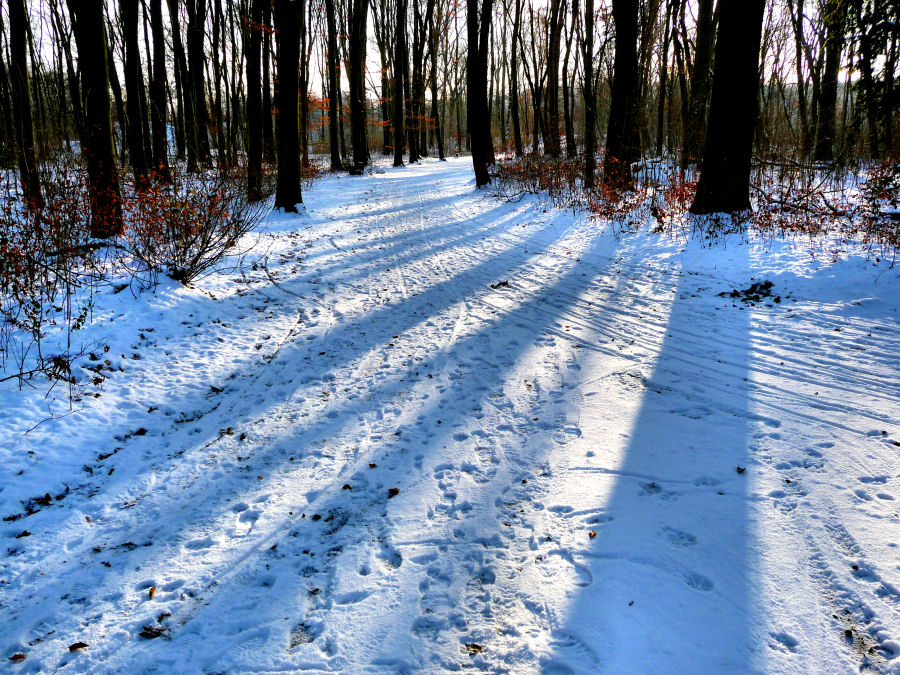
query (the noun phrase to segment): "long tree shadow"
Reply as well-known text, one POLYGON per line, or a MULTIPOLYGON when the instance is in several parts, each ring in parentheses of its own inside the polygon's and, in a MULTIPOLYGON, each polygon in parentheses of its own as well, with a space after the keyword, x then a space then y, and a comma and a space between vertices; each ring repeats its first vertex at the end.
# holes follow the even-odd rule
MULTIPOLYGON (((452 354, 436 352, 385 382, 374 384, 363 399, 345 403, 316 419, 300 420, 268 441, 264 450, 253 457, 254 471, 273 478, 285 471, 310 470, 310 479, 295 497, 299 509, 244 555, 245 561, 216 575, 213 584, 191 590, 197 597, 173 617, 186 641, 204 646, 192 655, 206 668, 213 667, 226 652, 248 668, 266 666, 244 651, 249 643, 288 644, 290 630, 297 639, 297 656, 285 655, 280 664, 310 664, 311 655, 320 659, 318 667, 340 668, 365 660, 365 654, 350 655, 330 645, 322 621, 335 606, 352 606, 367 594, 349 590, 337 576, 346 567, 391 575, 403 565, 404 555, 395 543, 404 518, 389 513, 386 476, 397 475, 403 498, 417 505, 420 493, 433 488, 432 470, 444 460, 445 449, 459 444, 473 423, 496 409, 511 426, 518 447, 525 434, 513 427, 528 427, 530 411, 494 406, 512 367, 532 345, 532 337, 553 329, 566 312, 565 305, 552 312, 535 310, 536 294, 464 331, 450 347, 452 354), (213 625, 204 618, 236 603, 253 608, 254 622, 227 636, 207 632, 213 625), (341 460, 332 466, 338 473, 316 467, 324 454, 341 460), (291 574, 270 575, 264 571, 275 564, 295 571, 291 574), (369 479, 368 463, 379 465, 381 480, 369 479), (503 345, 497 362, 490 358, 492 342, 503 345), (294 465, 287 460, 290 453, 300 453, 294 465), (301 515, 322 514, 321 520, 301 515), (394 410, 398 396, 405 402, 394 410), (311 642, 309 651, 298 647, 311 642), (342 482, 353 489, 341 490, 342 482), (285 614, 293 619, 285 625, 285 614)), ((371 633, 370 666, 382 657, 384 632, 399 625, 422 633, 420 650, 429 646, 427 622, 423 624, 414 598, 404 597, 410 589, 387 584, 383 608, 405 606, 415 614, 384 621, 376 619, 357 627, 360 635, 371 633)), ((509 474, 520 471, 519 460, 503 461, 504 443, 501 439, 484 462, 481 503, 457 508, 487 513, 508 483, 509 474), (498 469, 504 474, 493 480, 498 469)), ((545 290, 564 289, 574 299, 593 280, 572 264, 545 290)), ((247 481, 247 494, 217 494, 224 501, 203 506, 202 511, 228 513, 234 498, 252 502, 253 481, 247 481)), ((126 663, 144 662, 151 651, 154 663, 167 664, 166 652, 146 643, 136 645, 126 663)), ((460 561, 476 556, 484 544, 477 537, 463 541, 460 561)), ((153 562, 173 550, 139 552, 142 567, 154 568, 153 562)), ((471 436, 478 452, 484 452, 483 438, 471 436)), ((422 519, 421 507, 413 507, 413 517, 422 519)), ((474 298, 485 293, 472 288, 467 293, 474 298)), ((216 494, 198 484, 197 493, 216 494)), ((457 470, 475 471, 458 463, 457 470)), ((200 482, 219 480, 214 475, 200 482)))
POLYGON ((752 624, 754 577, 760 562, 754 549, 752 515, 748 509, 749 447, 754 424, 779 425, 751 412, 747 379, 750 356, 750 312, 723 300, 691 297, 697 286, 690 275, 682 274, 651 376, 629 372, 617 386, 621 391, 595 397, 582 413, 608 422, 610 405, 639 393, 640 401, 624 450, 617 450, 614 438, 591 438, 592 447, 602 448, 569 468, 570 479, 593 504, 574 513, 581 526, 595 532, 580 551, 565 554, 586 575, 561 591, 570 597, 568 609, 563 609, 543 669, 573 672, 746 672, 753 669, 754 650, 752 624), (709 311, 718 300, 721 311, 709 311))
MULTIPOLYGON (((488 258, 461 272, 454 279, 436 283, 417 296, 406 301, 399 315, 396 307, 384 307, 344 324, 313 342, 300 340, 287 345, 279 358, 285 363, 295 363, 300 366, 325 346, 330 357, 316 369, 318 376, 298 375, 295 387, 315 387, 321 376, 326 381, 340 367, 390 339, 390 333, 409 330, 444 312, 462 296, 467 297, 483 292, 486 273, 502 261, 504 271, 524 273, 533 254, 514 248, 488 258), (360 340, 356 334, 369 331, 368 339, 360 340), (383 324, 379 321, 391 316, 391 321, 383 324)), ((288 464, 288 455, 293 448, 310 448, 303 457, 313 463, 321 454, 314 451, 324 439, 337 436, 344 428, 356 425, 360 414, 381 415, 385 402, 411 386, 407 380, 423 381, 428 370, 442 365, 445 353, 432 354, 424 363, 415 363, 398 379, 381 380, 368 390, 363 400, 351 399, 335 407, 325 407, 320 418, 297 423, 288 437, 275 439, 254 456, 254 466, 270 475, 283 471, 288 464)), ((133 565, 158 569, 162 559, 177 555, 179 541, 160 544, 158 537, 166 532, 165 524, 148 512, 149 519, 132 524, 128 542, 148 543, 148 548, 129 552, 133 565)), ((190 492, 184 496, 203 494, 209 499, 191 509, 199 516, 227 512, 228 504, 242 495, 229 490, 215 490, 212 486, 225 480, 226 465, 210 461, 209 470, 190 477, 190 492)), ((242 401, 240 406, 218 412, 215 418, 223 423, 265 418, 271 402, 242 401)), ((167 440, 172 444, 198 448, 216 438, 198 438, 187 427, 167 440)), ((468 385, 460 378, 455 378, 440 392, 440 400, 446 401, 465 393, 468 385)), ((503 332, 503 315, 491 321, 489 332, 503 332)), ((120 580, 108 577, 101 587, 111 590, 120 584, 120 580)), ((173 501, 168 506, 176 511, 192 505, 173 501)), ((48 594, 46 601, 48 610, 56 601, 56 596, 48 594)), ((117 546, 118 536, 113 530, 109 547, 117 546)), ((139 495, 135 495, 135 514, 141 513, 139 495)), ((573 276, 567 283, 581 284, 586 282, 573 276)), ((185 532, 183 536, 189 545, 193 534, 185 532)), ((472 336, 465 338, 463 348, 476 338, 472 336)), ((205 428, 217 428, 217 423, 208 421, 205 428)), ((76 588, 83 588, 82 582, 72 578, 76 588)), ((403 455, 407 454, 403 448, 391 448, 403 455)), ((437 404, 438 399, 432 397, 427 405, 437 404)), ((96 610, 97 604, 87 602, 86 606, 96 610)), ((523 342, 516 350, 524 350, 528 342, 523 342)), ((514 361, 515 349, 507 365, 514 361)), ((551 317, 545 316, 542 321, 551 322, 551 317)), ((277 539, 288 535, 279 532, 277 539)))

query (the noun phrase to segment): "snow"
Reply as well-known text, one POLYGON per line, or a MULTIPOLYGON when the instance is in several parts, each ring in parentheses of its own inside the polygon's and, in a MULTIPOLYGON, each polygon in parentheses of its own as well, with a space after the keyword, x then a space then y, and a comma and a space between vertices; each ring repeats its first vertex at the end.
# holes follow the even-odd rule
POLYGON ((307 214, 273 214, 238 270, 226 270, 189 289, 165 282, 154 293, 102 292, 82 339, 108 341, 106 381, 67 415, 63 391, 0 389, 0 600, 2 657, 10 672, 440 672, 460 670, 535 672, 900 672, 900 377, 900 269, 861 255, 812 256, 806 245, 733 234, 713 240, 624 231, 555 209, 536 197, 509 204, 475 190, 467 158, 322 179, 306 192, 307 214), (771 295, 754 300, 730 294, 771 280, 771 295))

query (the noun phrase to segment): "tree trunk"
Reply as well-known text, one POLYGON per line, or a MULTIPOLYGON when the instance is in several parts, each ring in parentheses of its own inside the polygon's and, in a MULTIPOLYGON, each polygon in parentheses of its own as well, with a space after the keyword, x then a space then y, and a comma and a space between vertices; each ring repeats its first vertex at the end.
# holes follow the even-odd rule
POLYGON ((640 158, 640 142, 637 124, 638 67, 637 58, 637 36, 638 0, 612 0, 612 13, 616 31, 614 71, 604 167, 604 180, 607 185, 623 187, 632 183, 631 164, 640 158))
POLYGON ((209 125, 209 118, 205 87, 204 68, 206 61, 204 47, 206 16, 206 0, 187 0, 188 23, 187 28, 187 40, 191 93, 194 115, 192 119, 197 146, 197 160, 202 167, 209 167, 211 163, 211 153, 208 129, 209 125))
POLYGON ((368 0, 350 0, 353 9, 349 18, 350 27, 349 48, 349 99, 351 130, 351 143, 354 168, 360 170, 368 164, 368 155, 366 125, 365 92, 365 78, 368 0))
POLYGON ((122 205, 112 139, 109 93, 108 58, 103 5, 102 0, 67 0, 72 19, 79 57, 79 68, 81 72, 82 95, 86 106, 85 126, 82 151, 87 163, 88 177, 90 185, 91 235, 98 238, 107 238, 121 234, 123 228, 122 205))
POLYGON ((338 108, 339 64, 334 0, 325 0, 325 6, 328 34, 327 57, 329 99, 328 105, 329 123, 329 140, 331 160, 331 171, 338 171, 342 169, 341 157, 339 143, 338 108))
POLYGON ((663 152, 665 129, 665 120, 668 68, 668 62, 670 35, 673 21, 674 2, 670 0, 666 3, 664 35, 661 47, 661 58, 659 76, 659 88, 656 127, 656 156, 661 156, 663 152))
MULTIPOLYGON (((12 120, 13 116, 10 92, 10 81, 4 60, 0 58, 0 119, 2 138, 0 138, 0 167, 6 168, 12 164, 16 155, 16 150, 14 138, 14 132, 12 120)), ((2 15, 0 15, 0 36, 4 34, 2 15)))
POLYGON ((585 0, 584 19, 584 28, 585 34, 582 49, 583 76, 582 89, 584 101, 584 147, 585 151, 584 168, 584 186, 589 189, 594 186, 594 178, 597 146, 596 131, 596 94, 594 88, 593 58, 594 44, 594 0, 585 0))
POLYGON ((406 28, 406 19, 407 13, 406 0, 395 0, 397 9, 395 25, 394 88, 393 115, 392 121, 394 146, 393 158, 394 156, 393 167, 403 166, 404 126, 404 109, 403 105, 404 79, 404 63, 406 28))
POLYGON ((276 90, 278 159, 276 196, 274 206, 288 212, 298 212, 297 205, 302 203, 300 168, 299 109, 298 84, 299 80, 301 3, 290 0, 275 0, 275 16, 276 40, 278 51, 278 85, 276 90))
POLYGON ((518 64, 517 56, 519 41, 519 33, 521 29, 521 16, 522 0, 512 0, 516 3, 510 52, 510 115, 512 120, 515 151, 516 157, 521 157, 524 153, 521 130, 519 103, 518 64))
POLYGON ((9 41, 11 90, 20 183, 24 200, 29 207, 37 209, 43 207, 43 201, 36 157, 27 56, 26 36, 29 29, 25 0, 10 0, 9 5, 10 37, 9 41))
POLYGON ((272 164, 276 162, 276 151, 273 126, 273 107, 270 69, 272 48, 271 43, 272 4, 271 0, 264 0, 263 15, 264 30, 262 59, 263 69, 263 107, 262 120, 263 155, 265 163, 272 164))
POLYGON ((148 165, 144 150, 142 130, 142 120, 139 91, 143 85, 138 38, 138 5, 132 0, 120 0, 119 7, 123 31, 125 54, 125 78, 127 114, 127 122, 126 135, 130 161, 134 175, 135 184, 139 190, 147 186, 148 165))
POLYGON ((436 27, 437 22, 434 11, 432 12, 430 33, 431 39, 431 91, 432 103, 431 116, 435 124, 435 141, 437 146, 439 159, 441 161, 445 161, 444 144, 438 99, 437 65, 438 45, 438 33, 436 27))
POLYGON ((247 65, 247 115, 248 137, 248 200, 252 202, 263 198, 261 177, 263 152, 262 125, 263 110, 262 105, 262 87, 260 66, 263 29, 263 5, 269 0, 251 0, 248 30, 247 65))
POLYGON ((162 13, 161 0, 150 0, 151 26, 153 41, 153 73, 150 88, 153 164, 160 178, 168 182, 171 178, 168 162, 166 89, 167 85, 166 71, 165 42, 162 13))
POLYGON ((757 109, 757 95, 759 79, 759 55, 765 0, 749 0, 740 2, 722 4, 718 32, 710 111, 702 170, 696 194, 690 211, 695 214, 742 211, 750 208, 749 189, 753 138, 757 109))
POLYGON ((562 0, 550 0, 548 35, 547 62, 547 72, 545 94, 545 99, 547 111, 547 119, 545 143, 545 152, 548 156, 556 158, 560 156, 559 112, 559 81, 560 39, 564 15, 562 0))
POLYGON ((184 137, 187 160, 187 171, 192 173, 197 171, 198 163, 198 147, 197 126, 195 122, 194 107, 194 94, 190 72, 187 67, 187 63, 183 43, 181 38, 180 19, 178 9, 179 5, 178 0, 168 0, 168 4, 171 21, 171 28, 176 76, 176 84, 180 81, 181 103, 181 125, 184 137))
POLYGON ((816 145, 814 156, 818 162, 831 162, 834 157, 834 149, 839 70, 841 53, 844 39, 845 21, 844 3, 839 0, 829 0, 825 6, 823 18, 826 32, 825 47, 825 65, 822 78, 819 111, 819 123, 817 128, 816 145))
POLYGON ((803 22, 804 0, 797 0, 797 8, 795 13, 793 0, 788 0, 788 7, 791 17, 794 35, 795 57, 795 63, 797 83, 798 110, 801 146, 800 150, 803 157, 807 156, 810 150, 810 144, 805 81, 803 74, 803 22))
POLYGON ((713 0, 699 0, 697 28, 697 45, 690 85, 690 93, 687 116, 685 120, 684 138, 681 157, 681 164, 684 169, 690 164, 699 162, 702 154, 705 136, 713 60, 713 49, 715 37, 713 26, 713 0))
POLYGON ((492 14, 491 12, 492 0, 483 0, 479 18, 478 0, 466 0, 468 45, 467 64, 467 112, 468 126, 471 136, 473 165, 477 188, 490 183, 488 167, 494 163, 490 118, 488 111, 487 91, 488 65, 488 49, 492 14))

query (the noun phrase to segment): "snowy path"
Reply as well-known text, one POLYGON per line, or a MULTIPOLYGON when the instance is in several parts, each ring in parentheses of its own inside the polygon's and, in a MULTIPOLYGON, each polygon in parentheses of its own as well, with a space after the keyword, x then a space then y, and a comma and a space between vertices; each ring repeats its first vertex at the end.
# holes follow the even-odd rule
POLYGON ((304 218, 275 218, 240 273, 208 279, 200 291, 166 287, 151 299, 108 295, 104 326, 113 343, 104 391, 81 412, 21 434, 41 419, 47 404, 33 393, 3 392, 0 457, 9 470, 0 485, 2 649, 27 655, 10 670, 92 672, 493 671, 530 672, 845 672, 863 667, 900 673, 900 272, 856 258, 818 263, 802 249, 729 240, 711 248, 643 233, 621 236, 529 200, 509 205, 473 192, 469 162, 453 160, 351 178, 325 178, 306 194, 312 212, 304 218), (774 282, 771 297, 755 303, 718 295, 763 279, 774 282))

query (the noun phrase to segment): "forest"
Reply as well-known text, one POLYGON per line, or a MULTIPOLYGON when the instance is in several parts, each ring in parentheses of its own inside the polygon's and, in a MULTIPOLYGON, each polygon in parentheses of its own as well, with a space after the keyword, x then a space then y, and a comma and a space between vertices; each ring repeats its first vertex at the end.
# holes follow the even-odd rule
POLYGON ((900 1, 883 0, 0 0, 0 501, 0 660, 14 672, 242 673, 279 672, 900 672, 900 285, 900 1))

